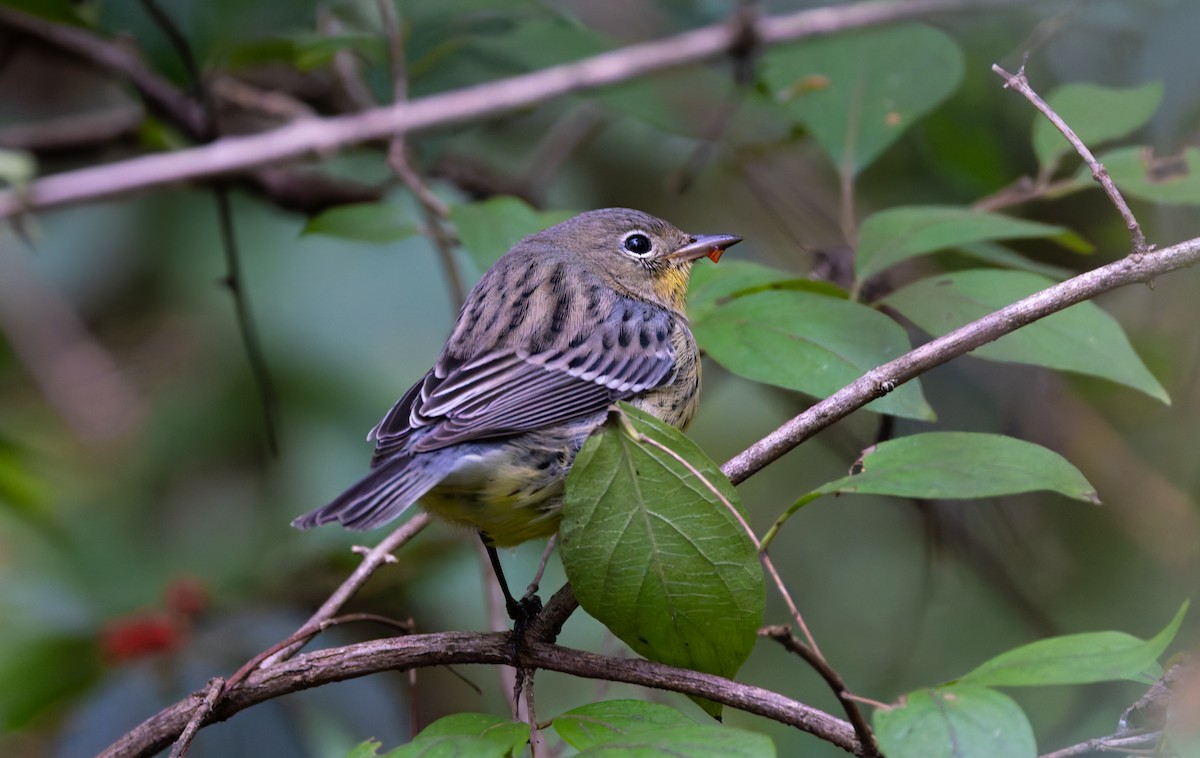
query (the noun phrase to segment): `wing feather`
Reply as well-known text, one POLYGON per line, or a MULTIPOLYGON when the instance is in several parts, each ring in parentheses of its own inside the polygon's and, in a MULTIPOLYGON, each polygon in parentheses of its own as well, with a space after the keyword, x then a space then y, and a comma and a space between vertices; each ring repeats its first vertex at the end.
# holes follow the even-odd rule
MULTIPOLYGON (((614 402, 667 383, 674 374, 675 354, 672 338, 679 317, 661 308, 616 295, 606 317, 590 332, 571 339, 565 331, 547 344, 544 333, 529 329, 471 359, 455 358, 456 341, 452 338, 435 367, 411 388, 372 431, 371 438, 377 442, 373 465, 378 465, 401 450, 411 453, 435 450, 467 440, 503 437, 597 414, 614 402)), ((454 337, 461 337, 461 324, 454 337)))

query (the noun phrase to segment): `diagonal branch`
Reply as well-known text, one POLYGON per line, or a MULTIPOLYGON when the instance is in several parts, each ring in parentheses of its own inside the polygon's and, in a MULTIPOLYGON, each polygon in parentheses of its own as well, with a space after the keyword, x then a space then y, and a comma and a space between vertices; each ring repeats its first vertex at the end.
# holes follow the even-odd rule
POLYGON ((833 423, 927 371, 1031 323, 1068 307, 1129 284, 1150 282, 1156 277, 1200 262, 1200 238, 1194 238, 1146 255, 1135 254, 1047 288, 929 342, 900 357, 873 369, 839 391, 816 403, 722 465, 722 470, 734 484, 738 484, 833 423))
MULTIPOLYGON (((746 25, 726 23, 705 27, 660 40, 632 45, 575 62, 350 115, 297 122, 268 132, 227 138, 209 144, 165 154, 157 154, 48 176, 30 184, 24 193, 0 192, 0 219, 30 210, 93 200, 170 183, 208 178, 360 142, 498 115, 572 93, 619 83, 637 77, 718 57, 745 43, 746 25)), ((809 10, 756 20, 751 31, 765 46, 934 13, 1019 5, 1028 0, 909 0, 905 2, 871 1, 809 10)))

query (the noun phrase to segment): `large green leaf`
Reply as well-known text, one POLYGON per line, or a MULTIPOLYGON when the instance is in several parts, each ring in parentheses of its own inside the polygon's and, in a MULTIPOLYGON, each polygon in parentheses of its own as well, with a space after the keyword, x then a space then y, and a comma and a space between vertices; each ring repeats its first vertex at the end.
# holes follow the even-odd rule
POLYGON ((1076 234, 1063 227, 1018 219, 1000 214, 966 208, 935 206, 913 206, 893 208, 873 214, 862 222, 856 254, 856 275, 860 282, 889 267, 909 258, 971 243, 1004 239, 1033 238, 1051 238, 1073 249, 1090 252, 1091 246, 1076 234))
POLYGON ((454 206, 450 209, 450 217, 464 247, 472 256, 481 270, 486 270, 500 257, 524 237, 567 219, 575 214, 569 211, 537 211, 518 198, 507 196, 497 196, 481 202, 454 206))
POLYGON ((1004 268, 1030 271, 1057 280, 1063 280, 1074 274, 1070 269, 1033 260, 1017 253, 1000 244, 992 242, 976 242, 958 246, 955 252, 964 257, 1004 268))
POLYGON ((967 685, 915 691, 907 694, 897 706, 876 710, 871 720, 882 752, 889 758, 1032 758, 1037 754, 1032 728, 1019 706, 1008 696, 985 687, 967 685))
POLYGON ((481 758, 503 758, 521 753, 529 739, 529 725, 522 722, 514 722, 488 714, 478 713, 459 713, 443 717, 425 727, 411 742, 385 754, 384 758, 455 758, 459 756, 469 756, 481 758))
POLYGON ((380 202, 344 205, 329 209, 309 219, 303 230, 303 234, 317 234, 356 241, 385 244, 416 235, 418 231, 417 224, 403 208, 393 204, 380 202))
MULTIPOLYGON (((1188 205, 1200 205, 1200 148, 1187 148, 1179 155, 1171 157, 1162 157, 1152 162, 1148 161, 1146 148, 1129 147, 1106 152, 1098 157, 1119 189, 1129 196, 1156 203, 1188 205)), ((1090 181, 1090 169, 1085 164, 1079 171, 1079 179, 1090 181)))
POLYGON ((859 472, 822 485, 817 491, 823 494, 844 493, 879 494, 913 498, 952 499, 978 498, 1042 490, 1054 491, 1079 500, 1099 502, 1095 490, 1078 470, 1058 454, 1038 445, 1002 435, 960 432, 932 432, 907 436, 880 443, 865 452, 856 467, 859 472))
POLYGON ((1169 624, 1150 640, 1143 640, 1121 632, 1110 631, 1067 635, 1040 640, 1008 651, 989 660, 961 678, 960 682, 978 685, 1003 686, 1025 686, 1079 684, 1125 679, 1151 683, 1163 673, 1157 661, 1178 632, 1188 608, 1185 601, 1169 624))
MULTIPOLYGON (((1165 403, 1170 401, 1166 392, 1134 351, 1118 322, 1092 302, 1083 302, 1026 326, 974 351, 973 355, 988 359, 1032 364, 1104 378, 1138 390, 1165 403)), ((929 333, 939 336, 1054 284, 1050 279, 1028 272, 989 270, 967 270, 924 279, 889 295, 881 301, 894 308, 929 333)))
MULTIPOLYGON (((1162 82, 1154 82, 1135 88, 1112 88, 1089 84, 1071 84, 1056 88, 1045 100, 1093 152, 1099 143, 1128 135, 1149 121, 1161 101, 1164 89, 1162 82)), ((1034 120, 1032 138, 1034 151, 1044 172, 1052 172, 1064 155, 1073 154, 1075 150, 1061 133, 1049 120, 1038 114, 1034 120)))
MULTIPOLYGON (((734 298, 714 308, 706 308, 692 320, 692 328, 701 347, 724 368, 749 379, 803 392, 823 398, 853 381, 868 370, 906 353, 910 346, 905 332, 895 321, 862 304, 803 290, 769 290, 734 298)), ((933 419, 934 413, 924 398, 919 383, 910 382, 867 406, 870 410, 912 418, 933 419)))
POLYGON ((730 727, 693 725, 684 727, 672 727, 623 739, 617 739, 594 746, 579 753, 580 758, 662 758, 666 756, 673 758, 773 758, 776 754, 773 742, 766 735, 730 727))
MULTIPOLYGON (((564 568, 581 606, 637 652, 656 661, 728 677, 735 675, 753 647, 764 610, 764 580, 756 549, 731 512, 705 481, 717 489, 726 501, 741 510, 737 492, 711 460, 678 430, 628 405, 621 404, 636 437, 625 424, 611 421, 591 436, 575 460, 568 478, 559 543, 564 568), (643 440, 642 435, 670 449, 674 455, 643 440), (688 470, 689 464, 704 480, 688 470)), ((707 711, 718 716, 721 707, 702 701, 707 711)))
POLYGON ((749 261, 724 259, 718 266, 703 265, 695 267, 692 272, 687 301, 687 313, 693 321, 708 315, 714 309, 727 303, 734 298, 772 289, 800 289, 845 299, 847 294, 832 283, 802 278, 794 274, 749 261))
POLYGON ((844 174, 857 175, 921 117, 956 90, 963 75, 963 57, 953 39, 931 27, 914 24, 897 25, 834 35, 771 51, 764 56, 762 76, 767 86, 807 128, 844 174))
POLYGON ((554 718, 552 726, 556 733, 570 746, 579 750, 617 740, 624 739, 669 728, 695 726, 695 722, 676 709, 660 704, 637 700, 612 700, 592 703, 570 710, 554 718))

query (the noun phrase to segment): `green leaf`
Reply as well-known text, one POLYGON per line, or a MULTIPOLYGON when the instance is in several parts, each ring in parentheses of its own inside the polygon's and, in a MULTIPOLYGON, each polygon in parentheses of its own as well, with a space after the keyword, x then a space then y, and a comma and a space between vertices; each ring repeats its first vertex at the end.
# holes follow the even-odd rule
POLYGON ((460 736, 483 737, 494 743, 511 751, 519 751, 528 741, 530 732, 529 725, 523 722, 515 722, 485 713, 463 712, 442 717, 421 730, 418 736, 424 738, 450 736, 460 736))
POLYGON ((345 754, 344 758, 376 758, 378 755, 378 749, 382 743, 377 740, 369 739, 357 745, 349 752, 345 754))
POLYGON ((1078 470, 1058 454, 1038 445, 1002 435, 960 432, 931 432, 897 438, 868 448, 856 465, 859 472, 825 484, 816 491, 823 494, 844 493, 879 494, 915 498, 946 499, 969 499, 1043 490, 1054 491, 1075 499, 1099 503, 1095 490, 1078 470))
POLYGON ((882 752, 890 758, 1033 758, 1037 753, 1032 729, 1024 713, 1011 698, 994 690, 978 686, 952 686, 928 690, 920 690, 907 694, 898 706, 876 710, 871 720, 882 752))
MULTIPOLYGON (((629 405, 621 404, 629 424, 639 437, 632 436, 626 424, 609 422, 588 439, 568 474, 559 544, 564 568, 581 606, 639 654, 656 661, 728 677, 734 676, 751 651, 764 614, 764 580, 756 549, 731 512, 705 482, 711 483, 728 503, 742 511, 736 491, 712 461, 677 429, 629 405), (671 453, 642 440, 643 436, 669 449, 671 453), (701 474, 702 482, 676 455, 701 474)), ((720 715, 719 706, 706 701, 700 703, 712 716, 720 715)))
POLYGON ((715 726, 693 726, 667 728, 654 732, 643 733, 633 737, 606 742, 582 751, 577 755, 590 758, 601 756, 605 758, 661 758, 666 755, 675 758, 773 758, 776 754, 774 744, 766 735, 729 727, 715 726))
POLYGON ((1079 684, 1123 679, 1151 683, 1163 673, 1157 661, 1178 632, 1189 605, 1186 600, 1169 624, 1150 640, 1143 640, 1121 632, 1110 631, 1067 635, 1037 641, 1003 653, 982 664, 962 678, 960 682, 978 685, 1005 686, 1029 686, 1079 684))
MULTIPOLYGON (((1165 403, 1170 403, 1166 392, 1134 351, 1118 322, 1092 302, 1083 302, 1033 323, 973 351, 972 355, 987 359, 1032 364, 1104 378, 1140 391, 1165 403)), ((957 272, 920 280, 884 298, 882 302, 894 308, 927 332, 939 336, 1054 284, 1052 280, 1032 273, 977 269, 957 272)))
POLYGON ((513 753, 495 741, 484 737, 459 735, 450 736, 422 737, 414 738, 412 742, 394 749, 384 754, 381 758, 510 758, 513 753))
POLYGON ((416 235, 419 231, 416 222, 409 217, 406 211, 397 205, 385 203, 361 203, 334 207, 310 219, 302 230, 302 234, 320 234, 350 240, 382 244, 393 242, 416 235))
POLYGON ((9 643, 0 654, 0 733, 19 731, 50 709, 85 691, 104 673, 95 639, 47 635, 23 645, 9 643))
POLYGON ((692 320, 709 315, 712 310, 734 298, 772 289, 800 289, 843 299, 847 297, 845 291, 828 282, 806 279, 790 273, 752 262, 727 259, 716 266, 705 265, 697 266, 692 270, 687 303, 687 312, 692 320))
POLYGON ((573 212, 564 210, 546 211, 537 211, 520 199, 508 196, 497 196, 480 202, 450 207, 450 218, 456 229, 463 246, 472 256, 481 270, 486 270, 515 244, 525 237, 574 216, 573 212))
POLYGON ((552 727, 565 742, 577 750, 583 750, 596 745, 675 727, 696 726, 695 722, 676 709, 660 704, 637 700, 613 700, 592 703, 567 711, 553 720, 552 727))
MULTIPOLYGON (((1187 148, 1181 155, 1155 159, 1152 164, 1147 163, 1146 148, 1130 147, 1107 152, 1098 157, 1119 189, 1126 195, 1152 202, 1167 204, 1200 205, 1200 148, 1187 148)), ((1085 165, 1080 169, 1079 178, 1090 180, 1090 169, 1085 165)))
MULTIPOLYGON (((869 370, 909 351, 907 334, 896 322, 864 304, 802 290, 762 291, 734 299, 703 312, 690 322, 697 341, 707 354, 731 372, 749 379, 824 397, 842 388, 869 370)), ((867 406, 871 410, 910 418, 931 419, 935 416, 917 382, 910 382, 867 406)))
MULTIPOLYGON (((1072 84, 1057 88, 1045 99, 1092 151, 1100 143, 1128 135, 1148 122, 1157 109, 1162 99, 1164 88, 1162 82, 1153 82, 1136 88, 1112 88, 1089 84, 1072 84)), ((1034 121, 1032 136, 1033 148, 1043 172, 1052 173, 1064 155, 1073 154, 1075 150, 1061 133, 1049 120, 1038 114, 1034 121)))
POLYGON ((1005 268, 1030 271, 1058 281, 1064 280, 1074 274, 1070 269, 1036 261, 1019 254, 999 244, 990 242, 978 242, 961 245, 954 251, 963 257, 1005 268))
POLYGON ((834 35, 771 51, 764 56, 762 77, 768 89, 809 129, 843 174, 856 176, 921 117, 956 90, 963 76, 963 55, 950 37, 931 27, 914 24, 897 25, 834 35))
POLYGON ((30 14, 51 21, 81 26, 87 25, 77 9, 70 0, 3 0, 0 5, 30 14))
POLYGON ((506 758, 524 750, 529 738, 529 725, 521 722, 514 722, 488 714, 478 713, 458 713, 441 718, 427 726, 408 744, 388 752, 383 758, 412 758, 416 756, 423 758, 456 758, 463 756, 486 758, 506 758))
POLYGON ((1018 219, 1000 214, 957 207, 914 206, 893 208, 873 214, 863 221, 856 256, 856 275, 860 282, 899 262, 917 256, 971 243, 1004 239, 1033 238, 1050 238, 1071 249, 1091 251, 1091 246, 1078 235, 1063 227, 1018 219))

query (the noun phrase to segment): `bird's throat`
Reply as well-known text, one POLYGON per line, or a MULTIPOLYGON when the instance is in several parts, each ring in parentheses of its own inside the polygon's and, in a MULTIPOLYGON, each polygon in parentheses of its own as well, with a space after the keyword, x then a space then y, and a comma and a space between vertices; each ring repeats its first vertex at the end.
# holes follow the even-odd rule
POLYGON ((684 265, 669 266, 656 274, 654 285, 656 295, 661 301, 680 313, 684 312, 691 267, 690 262, 684 265))

